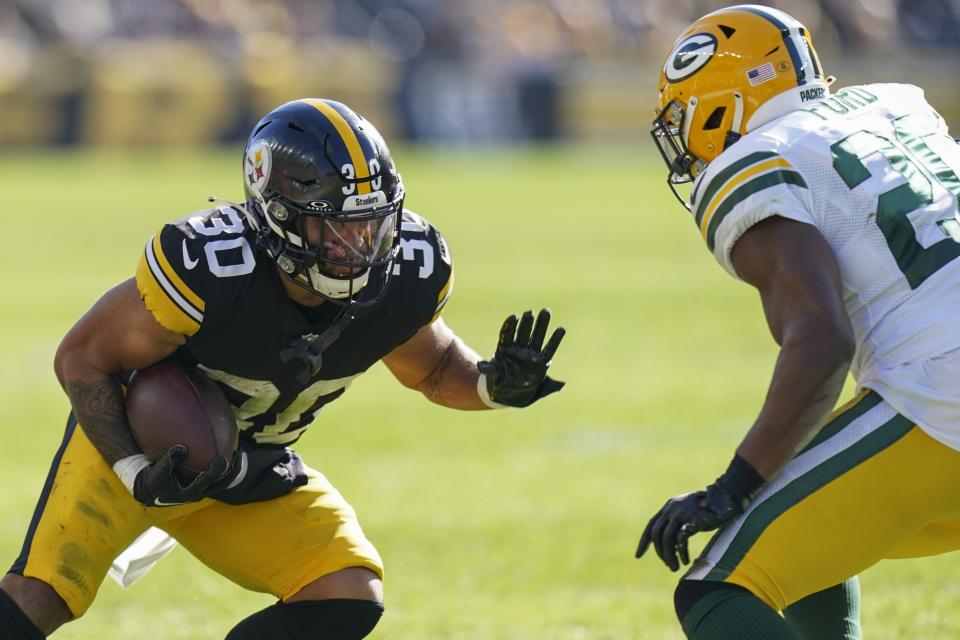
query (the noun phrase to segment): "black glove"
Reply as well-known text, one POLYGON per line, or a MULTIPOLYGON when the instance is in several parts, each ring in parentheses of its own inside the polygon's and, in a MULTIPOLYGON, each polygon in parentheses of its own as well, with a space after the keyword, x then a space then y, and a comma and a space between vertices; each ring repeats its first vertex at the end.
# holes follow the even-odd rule
POLYGON ((297 453, 285 447, 273 445, 256 445, 242 442, 236 453, 230 472, 211 489, 209 497, 229 504, 238 505, 267 500, 287 495, 297 487, 304 485, 308 482, 306 467, 297 453))
POLYGON ((503 324, 494 356, 488 361, 480 361, 477 366, 480 372, 486 376, 486 389, 491 400, 499 404, 515 407, 525 407, 545 396, 560 390, 565 383, 553 379, 546 375, 554 355, 565 333, 563 326, 555 329, 547 344, 543 346, 551 315, 549 309, 541 309, 534 323, 532 311, 525 311, 518 323, 516 315, 510 315, 503 324))
POLYGON ((217 457, 193 480, 186 484, 176 475, 176 467, 187 457, 187 448, 182 445, 174 445, 158 460, 139 471, 134 480, 133 495, 136 500, 146 506, 173 506, 197 501, 207 496, 210 489, 217 480, 221 479, 228 470, 229 462, 225 457, 217 457))
POLYGON ((693 534, 717 529, 728 523, 744 512, 765 481, 755 469, 742 458, 736 455, 726 472, 705 490, 680 495, 670 499, 649 521, 642 535, 635 556, 640 559, 652 541, 657 554, 672 572, 689 563, 688 540, 693 534))

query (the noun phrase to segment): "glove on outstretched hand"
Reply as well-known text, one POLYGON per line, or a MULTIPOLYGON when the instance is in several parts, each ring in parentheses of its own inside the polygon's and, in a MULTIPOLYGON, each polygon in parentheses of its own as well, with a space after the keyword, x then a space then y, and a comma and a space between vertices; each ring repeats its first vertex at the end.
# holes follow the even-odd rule
POLYGON ((133 496, 139 502, 147 506, 172 506, 197 501, 207 496, 209 490, 217 480, 221 479, 228 470, 229 462, 225 457, 216 457, 195 479, 186 484, 176 475, 176 467, 187 457, 187 449, 182 445, 174 445, 159 460, 143 467, 137 474, 133 483, 133 496))
POLYGON ((525 311, 519 321, 515 315, 510 315, 503 324, 494 356, 490 360, 480 361, 477 366, 484 377, 482 381, 491 400, 496 404, 516 407, 525 407, 542 398, 561 389, 565 383, 551 378, 546 374, 553 357, 566 332, 563 327, 556 328, 544 347, 544 341, 551 316, 549 309, 543 309, 538 313, 535 324, 532 311, 525 311))

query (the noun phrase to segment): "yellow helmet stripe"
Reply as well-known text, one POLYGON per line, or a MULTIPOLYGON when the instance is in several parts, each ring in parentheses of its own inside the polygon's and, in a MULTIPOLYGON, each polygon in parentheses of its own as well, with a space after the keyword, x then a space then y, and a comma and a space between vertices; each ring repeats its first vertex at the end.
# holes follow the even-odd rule
POLYGON ((354 169, 357 188, 359 194, 371 193, 370 173, 366 158, 361 145, 353 129, 342 115, 327 102, 320 100, 307 99, 303 101, 321 112, 335 127, 346 147, 354 169))
POLYGON ((737 174, 726 183, 716 194, 708 205, 700 222, 701 235, 706 239, 710 222, 720 203, 736 188, 754 176, 762 172, 779 167, 793 169, 792 165, 785 159, 780 156, 751 166, 737 174))

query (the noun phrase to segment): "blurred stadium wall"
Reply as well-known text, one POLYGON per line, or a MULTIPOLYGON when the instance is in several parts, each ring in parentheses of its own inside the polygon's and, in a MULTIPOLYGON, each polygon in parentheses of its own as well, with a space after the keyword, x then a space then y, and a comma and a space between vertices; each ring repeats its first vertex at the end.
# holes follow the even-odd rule
MULTIPOLYGON (((298 97, 328 97, 346 102, 371 119, 389 138, 455 144, 511 142, 521 140, 640 140, 646 136, 655 98, 657 71, 676 34, 698 15, 732 2, 695 0, 0 0, 0 142, 1 146, 203 144, 241 141, 258 116, 284 101, 298 97)), ((811 29, 826 69, 838 77, 838 85, 882 80, 918 83, 952 126, 960 132, 960 0, 775 0, 769 3, 798 17, 811 29)))

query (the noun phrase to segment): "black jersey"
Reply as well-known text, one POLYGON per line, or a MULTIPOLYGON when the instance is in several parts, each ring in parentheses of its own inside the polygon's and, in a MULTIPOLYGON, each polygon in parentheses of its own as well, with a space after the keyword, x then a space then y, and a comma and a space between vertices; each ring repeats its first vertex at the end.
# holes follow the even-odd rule
POLYGON ((148 243, 135 275, 142 299, 160 324, 169 330, 187 335, 187 342, 173 357, 193 362, 219 384, 234 408, 242 439, 260 443, 289 444, 297 440, 323 406, 340 396, 354 379, 438 317, 451 292, 453 280, 451 255, 440 231, 409 210, 403 213, 399 254, 383 297, 347 325, 337 340, 323 352, 321 367, 308 378, 302 375, 304 362, 281 355, 295 343, 321 334, 337 318, 339 306, 329 302, 310 309, 294 303, 286 294, 274 261, 255 247, 253 234, 236 208, 226 206, 199 212, 163 227, 148 243))

